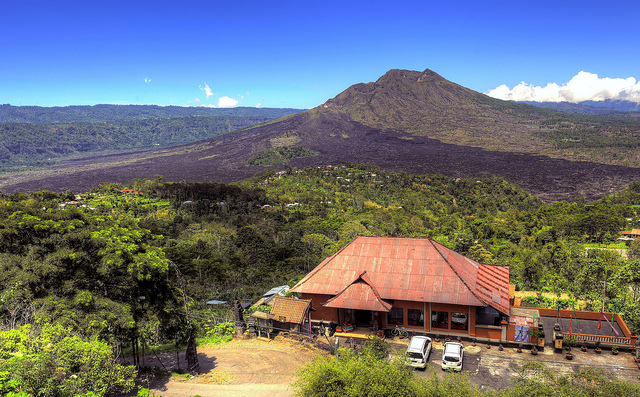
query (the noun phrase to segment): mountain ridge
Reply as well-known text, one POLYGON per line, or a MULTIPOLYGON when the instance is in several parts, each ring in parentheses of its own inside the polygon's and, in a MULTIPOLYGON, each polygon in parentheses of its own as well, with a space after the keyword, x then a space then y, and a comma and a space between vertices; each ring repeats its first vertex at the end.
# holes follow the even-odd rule
MULTIPOLYGON (((248 160, 253 156, 281 146, 295 146, 315 152, 317 156, 291 159, 287 165, 294 167, 305 167, 349 162, 374 164, 392 172, 437 173, 458 177, 477 177, 487 173, 503 176, 546 201, 571 200, 581 193, 591 200, 623 188, 640 177, 640 169, 618 165, 584 161, 570 161, 593 148, 563 148, 553 141, 554 135, 563 131, 568 134, 569 142, 580 142, 581 137, 574 134, 594 123, 606 123, 604 118, 578 119, 568 114, 524 104, 501 101, 458 85, 427 69, 423 72, 391 70, 374 82, 353 85, 318 107, 258 126, 248 128, 210 139, 160 150, 72 160, 46 171, 0 176, 0 188, 5 191, 49 189, 54 190, 88 190, 99 181, 126 182, 135 178, 151 178, 160 173, 168 180, 194 182, 230 182, 244 179, 269 167, 247 166, 248 160), (572 151, 574 157, 560 158, 572 151)), ((634 133, 640 130, 640 125, 627 123, 619 127, 634 133)), ((597 124, 589 142, 597 142, 597 124)), ((604 124, 609 135, 613 132, 611 124, 604 124)))

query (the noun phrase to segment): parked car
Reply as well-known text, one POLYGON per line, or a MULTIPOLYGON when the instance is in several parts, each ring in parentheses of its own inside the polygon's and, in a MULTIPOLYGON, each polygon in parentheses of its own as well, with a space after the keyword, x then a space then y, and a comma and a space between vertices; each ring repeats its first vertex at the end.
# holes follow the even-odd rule
POLYGON ((461 371, 463 363, 463 351, 464 347, 462 344, 454 342, 447 342, 444 346, 442 358, 442 369, 445 370, 449 369, 456 371, 461 371))
POLYGON ((432 341, 429 337, 421 336, 414 336, 410 341, 407 350, 406 354, 407 358, 406 363, 409 366, 417 368, 426 368, 432 347, 432 341))
POLYGON ((467 322, 467 317, 468 317, 466 313, 452 313, 451 318, 452 316, 452 323, 456 324, 460 324, 465 325, 467 322))
POLYGON ((466 330, 467 328, 467 323, 468 315, 465 313, 452 313, 451 316, 451 328, 453 329, 457 329, 466 330))

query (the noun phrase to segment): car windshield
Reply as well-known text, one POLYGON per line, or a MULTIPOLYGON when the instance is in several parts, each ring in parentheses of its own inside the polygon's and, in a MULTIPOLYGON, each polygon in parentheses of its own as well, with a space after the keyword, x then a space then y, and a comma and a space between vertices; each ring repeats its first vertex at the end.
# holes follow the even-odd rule
POLYGON ((423 357, 421 353, 415 352, 413 352, 409 354, 409 358, 416 359, 422 359, 423 357))
POLYGON ((454 355, 459 356, 460 354, 460 349, 456 346, 446 346, 445 353, 447 355, 454 355))
POLYGON ((459 360, 459 358, 454 356, 445 356, 444 360, 448 362, 458 362, 459 360))

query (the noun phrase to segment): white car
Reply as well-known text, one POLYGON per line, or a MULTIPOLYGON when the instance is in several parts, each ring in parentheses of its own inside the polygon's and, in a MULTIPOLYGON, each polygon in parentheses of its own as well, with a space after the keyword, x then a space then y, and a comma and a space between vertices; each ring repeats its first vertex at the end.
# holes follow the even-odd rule
POLYGON ((410 341, 407 350, 406 354, 407 358, 406 363, 409 366, 417 368, 426 368, 432 347, 432 341, 429 337, 421 336, 414 336, 410 341))
POLYGON ((453 342, 447 342, 444 346, 442 358, 442 370, 448 370, 461 371, 462 369, 464 347, 462 344, 453 342))
POLYGON ((452 313, 452 323, 456 324, 460 324, 463 325, 467 323, 467 314, 465 313, 452 313))

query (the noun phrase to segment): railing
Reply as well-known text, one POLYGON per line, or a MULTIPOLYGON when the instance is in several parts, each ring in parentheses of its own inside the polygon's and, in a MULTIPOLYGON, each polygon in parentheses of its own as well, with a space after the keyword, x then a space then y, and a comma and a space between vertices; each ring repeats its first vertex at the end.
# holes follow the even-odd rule
POLYGON ((604 345, 611 346, 617 345, 620 346, 632 346, 632 338, 633 340, 633 347, 635 344, 635 338, 625 337, 612 336, 598 335, 582 334, 574 333, 568 334, 570 333, 562 332, 565 338, 571 336, 577 340, 578 344, 586 343, 595 345, 596 342, 599 342, 604 345))

